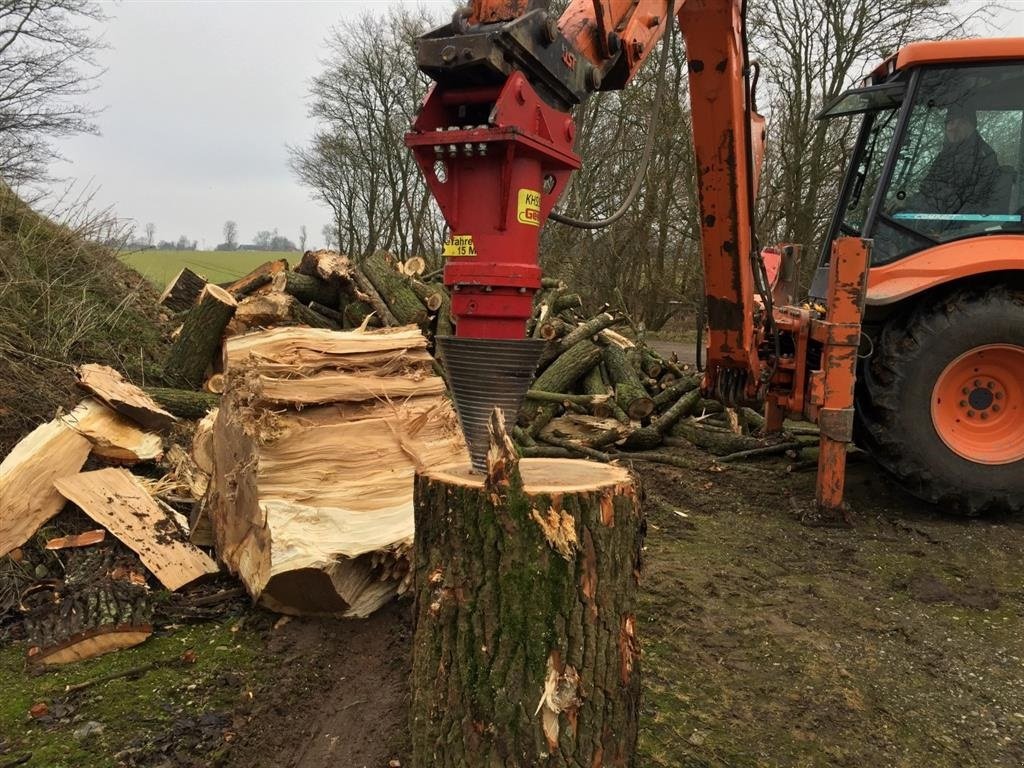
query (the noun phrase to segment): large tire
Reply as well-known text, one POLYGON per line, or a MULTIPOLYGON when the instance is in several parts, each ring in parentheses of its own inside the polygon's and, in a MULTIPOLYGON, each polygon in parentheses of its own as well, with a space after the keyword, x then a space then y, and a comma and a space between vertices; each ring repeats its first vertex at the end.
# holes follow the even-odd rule
POLYGON ((1024 385, 1024 292, 1002 287, 961 289, 890 319, 876 339, 874 352, 860 367, 857 389, 857 441, 910 492, 949 511, 973 515, 985 512, 1024 509, 1024 385))

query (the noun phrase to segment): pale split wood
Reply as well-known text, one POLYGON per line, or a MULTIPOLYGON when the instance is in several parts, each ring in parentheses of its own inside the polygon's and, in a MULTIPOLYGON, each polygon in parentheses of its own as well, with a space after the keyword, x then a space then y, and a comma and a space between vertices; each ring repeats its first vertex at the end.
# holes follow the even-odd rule
POLYGON ((386 353, 411 355, 417 351, 423 350, 424 356, 415 356, 415 361, 430 360, 425 351, 428 342, 416 325, 402 327, 349 331, 292 327, 285 327, 242 335, 230 339, 225 343, 224 356, 225 370, 230 371, 243 363, 250 368, 268 372, 286 367, 295 371, 298 375, 311 373, 325 368, 351 366, 346 360, 356 354, 386 353))
POLYGON ((97 364, 87 364, 76 367, 76 373, 79 385, 117 412, 150 429, 161 430, 169 428, 176 420, 174 416, 159 406, 153 399, 137 386, 127 381, 115 370, 108 366, 97 364))
POLYGON ((103 627, 72 638, 56 647, 31 656, 29 660, 34 663, 50 666, 62 665, 92 658, 114 651, 126 649, 144 642, 152 633, 152 628, 149 624, 139 626, 103 627))
POLYGON ((366 616, 402 589, 402 580, 379 574, 370 556, 410 542, 413 534, 412 485, 415 470, 467 455, 449 402, 436 395, 398 404, 377 401, 337 412, 329 407, 278 414, 273 439, 265 440, 234 420, 231 404, 223 406, 214 429, 215 473, 208 498, 210 517, 222 558, 240 577, 250 593, 268 607, 285 613, 366 616))
POLYGON ((372 400, 399 400, 427 395, 442 395, 445 391, 444 381, 437 377, 420 375, 403 376, 336 373, 322 373, 307 378, 293 379, 260 376, 252 383, 251 392, 259 400, 274 403, 286 403, 303 405, 372 400))
POLYGON ((218 569, 215 562, 195 546, 182 540, 177 528, 131 473, 123 469, 110 468, 61 478, 55 484, 58 491, 139 555, 143 563, 167 589, 174 591, 205 575, 216 573, 218 569))
POLYGON ((88 439, 73 430, 58 418, 38 427, 18 443, 0 465, 0 557, 28 541, 42 525, 62 509, 66 501, 53 485, 56 479, 79 471, 89 456, 91 445, 88 439))
POLYGON ((62 421, 70 428, 86 437, 91 442, 93 455, 108 462, 129 464, 145 461, 159 460, 164 455, 161 435, 143 430, 133 421, 123 416, 96 399, 86 398, 68 414, 62 417, 62 421))

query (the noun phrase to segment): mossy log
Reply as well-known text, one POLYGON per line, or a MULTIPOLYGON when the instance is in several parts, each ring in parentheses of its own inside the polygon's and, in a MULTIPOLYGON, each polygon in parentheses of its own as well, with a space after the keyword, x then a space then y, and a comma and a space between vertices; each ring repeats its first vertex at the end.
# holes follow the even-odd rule
POLYGON ((443 285, 436 283, 423 283, 416 280, 410 280, 410 284, 428 310, 435 315, 434 336, 449 336, 455 334, 451 318, 451 306, 450 295, 443 285))
POLYGON ((379 251, 367 257, 361 262, 360 267, 400 324, 423 324, 427 319, 427 310, 411 286, 408 278, 397 271, 393 263, 391 255, 383 251, 379 251))
POLYGON ((648 394, 642 383, 636 370, 631 366, 623 349, 613 344, 605 348, 603 354, 604 361, 611 380, 615 387, 616 399, 619 405, 631 419, 643 419, 651 415, 655 407, 654 401, 648 394))
MULTIPOLYGON (((600 365, 594 365, 582 379, 582 388, 584 393, 590 395, 610 395, 612 391, 605 379, 600 365)), ((607 402, 597 402, 590 405, 591 412, 595 417, 604 418, 612 416, 613 412, 612 406, 607 402)))
POLYGON ((318 278, 292 271, 284 271, 279 277, 275 288, 295 297, 302 305, 307 305, 313 301, 333 308, 339 306, 339 290, 337 285, 318 278))
MULTIPOLYGON (((546 392, 561 393, 568 392, 572 385, 597 363, 601 356, 601 348, 588 339, 579 343, 560 356, 539 375, 531 389, 546 392)), ((522 410, 523 417, 531 422, 531 433, 535 434, 556 412, 558 404, 546 403, 538 408, 536 402, 528 399, 522 410)))
POLYGON ((653 398, 654 406, 658 410, 668 406, 690 391, 696 389, 700 384, 700 378, 696 376, 692 376, 675 382, 659 393, 653 398))
POLYGON ((191 308, 205 286, 207 281, 200 275, 185 267, 170 281, 158 300, 158 304, 176 312, 182 312, 191 308))
POLYGON ((579 294, 575 293, 562 293, 553 299, 551 303, 551 313, 556 315, 568 309, 582 309, 582 300, 579 294))
POLYGON ((144 387, 143 391, 170 413, 177 417, 187 419, 201 419, 212 409, 217 407, 220 402, 220 395, 212 393, 161 387, 144 387))
POLYGON ((199 389, 205 380, 206 371, 221 343, 222 335, 238 304, 231 294, 215 285, 207 284, 195 305, 186 316, 181 332, 171 349, 167 359, 164 377, 169 384, 180 387, 199 389))
POLYGON ((468 463, 425 470, 417 476, 415 495, 415 630, 413 648, 411 727, 413 768, 501 768, 635 765, 640 685, 635 592, 640 568, 642 521, 637 491, 627 472, 619 467, 578 460, 517 459, 506 449, 496 469, 484 477, 472 473, 468 463))
POLYGON ((700 400, 700 393, 698 389, 694 389, 684 395, 674 404, 648 426, 633 431, 627 438, 624 447, 629 450, 649 450, 661 444, 664 435, 681 419, 689 415, 700 400))

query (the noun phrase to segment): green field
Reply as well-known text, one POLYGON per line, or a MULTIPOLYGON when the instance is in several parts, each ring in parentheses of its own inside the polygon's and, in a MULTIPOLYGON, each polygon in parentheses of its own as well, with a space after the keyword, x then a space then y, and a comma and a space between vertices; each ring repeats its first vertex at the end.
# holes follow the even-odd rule
POLYGON ((300 252, 246 251, 201 251, 148 250, 122 254, 122 261, 141 273, 161 290, 184 266, 201 275, 209 282, 220 283, 231 281, 240 277, 266 261, 284 258, 293 266, 302 257, 300 252))

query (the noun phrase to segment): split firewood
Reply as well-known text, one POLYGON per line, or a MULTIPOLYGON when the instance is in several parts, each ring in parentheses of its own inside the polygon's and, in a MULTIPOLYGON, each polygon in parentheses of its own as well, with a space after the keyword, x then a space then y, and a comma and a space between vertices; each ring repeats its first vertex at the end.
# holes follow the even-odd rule
POLYGON ((42 525, 58 513, 65 505, 64 499, 54 485, 56 479, 79 471, 88 457, 91 449, 89 440, 69 427, 59 418, 38 427, 18 443, 0 465, 0 557, 26 543, 42 525))
POLYGON ((90 441, 92 455, 110 463, 133 464, 138 462, 159 460, 163 454, 162 440, 159 435, 142 429, 133 421, 121 415, 98 400, 87 398, 61 419, 64 423, 90 441))
POLYGON ((55 482, 55 486, 59 492, 138 554, 144 565, 167 589, 174 591, 203 576, 218 572, 217 566, 205 553, 182 539, 176 525, 154 501, 149 494, 127 470, 112 468, 63 477, 55 482))
POLYGON ((442 382, 431 374, 425 338, 416 328, 327 333, 313 329, 284 328, 230 339, 225 348, 229 385, 213 428, 214 468, 207 509, 220 556, 261 603, 278 612, 364 616, 399 592, 409 570, 391 566, 382 572, 380 554, 412 538, 412 476, 417 466, 431 466, 467 454, 442 382), (260 377, 264 387, 271 378, 280 384, 267 406, 250 389, 260 377), (315 399, 303 386, 317 380, 315 399), (298 409, 312 399, 326 405, 298 409))
POLYGON ((58 550, 90 546, 103 542, 106 537, 106 531, 103 529, 96 529, 77 534, 52 538, 46 542, 44 548, 47 550, 58 550))
POLYGON ((157 303, 175 312, 181 312, 186 311, 192 307, 207 283, 206 279, 189 269, 185 267, 170 281, 159 298, 157 303))
POLYGON ((171 348, 165 368, 165 379, 171 384, 185 388, 197 389, 201 387, 207 370, 220 346, 222 335, 237 306, 235 299, 225 290, 208 283, 196 304, 187 315, 180 335, 171 348))
POLYGON ((76 368, 76 375, 79 386, 88 391, 109 407, 139 424, 150 429, 161 431, 170 427, 176 420, 174 416, 159 405, 143 390, 127 381, 115 370, 107 366, 96 364, 86 364, 76 368))

